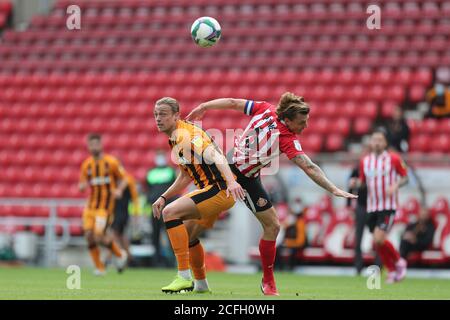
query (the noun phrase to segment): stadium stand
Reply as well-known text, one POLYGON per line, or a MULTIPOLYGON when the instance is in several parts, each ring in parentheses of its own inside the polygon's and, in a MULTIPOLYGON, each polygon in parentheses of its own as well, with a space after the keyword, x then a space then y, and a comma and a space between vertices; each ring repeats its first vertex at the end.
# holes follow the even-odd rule
MULTIPOLYGON (((243 5, 236 1, 207 3, 206 12, 215 14, 223 25, 225 33, 220 46, 204 50, 191 45, 191 39, 185 29, 205 6, 206 1, 167 3, 163 1, 78 1, 84 13, 81 30, 68 31, 65 27, 67 15, 65 10, 70 1, 58 1, 49 16, 34 16, 29 27, 23 32, 8 30, 3 35, 0 50, 0 85, 2 150, 0 160, 8 169, 7 179, 0 184, 0 194, 6 196, 77 197, 74 187, 78 174, 79 163, 84 154, 84 137, 87 132, 98 131, 106 134, 106 149, 120 156, 133 174, 141 178, 152 164, 152 151, 166 144, 150 139, 157 129, 150 123, 152 102, 164 95, 176 96, 188 110, 202 101, 216 97, 233 95, 274 101, 283 91, 290 90, 304 94, 314 107, 310 127, 305 133, 305 150, 315 152, 332 152, 346 149, 346 138, 352 135, 361 136, 369 131, 374 120, 389 113, 391 106, 403 104, 411 90, 424 92, 432 82, 434 68, 448 60, 449 29, 445 27, 444 14, 450 7, 443 1, 414 2, 384 2, 384 27, 376 33, 368 29, 362 33, 359 24, 365 22, 366 14, 361 4, 344 2, 332 5, 327 1, 256 1, 243 5), (199 61, 213 58, 214 64, 192 64, 192 57, 199 61), (23 175, 26 166, 23 186, 14 183, 17 174, 23 175), (51 170, 63 172, 63 179, 56 182, 51 170), (309 18, 311 14, 325 23, 319 26, 309 18), (433 56, 429 56, 428 48, 433 48, 433 56), (52 149, 52 158, 45 154, 52 149), (335 119, 336 110, 340 117, 335 119)), ((413 128, 427 126, 427 130, 413 130, 412 151, 448 152, 448 136, 419 121, 413 128)), ((215 112, 211 121, 223 130, 229 122, 240 121, 240 115, 215 112)), ((438 126, 449 126, 445 121, 431 120, 438 126)))

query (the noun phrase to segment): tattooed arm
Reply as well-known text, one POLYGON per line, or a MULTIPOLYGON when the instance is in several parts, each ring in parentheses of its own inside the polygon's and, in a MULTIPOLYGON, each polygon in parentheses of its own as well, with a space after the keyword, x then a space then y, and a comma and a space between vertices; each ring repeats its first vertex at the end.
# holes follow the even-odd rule
POLYGON ((301 154, 290 160, 293 162, 307 174, 315 183, 321 187, 334 195, 339 197, 350 198, 357 198, 357 196, 344 191, 335 186, 325 175, 321 168, 316 164, 305 154, 301 154))

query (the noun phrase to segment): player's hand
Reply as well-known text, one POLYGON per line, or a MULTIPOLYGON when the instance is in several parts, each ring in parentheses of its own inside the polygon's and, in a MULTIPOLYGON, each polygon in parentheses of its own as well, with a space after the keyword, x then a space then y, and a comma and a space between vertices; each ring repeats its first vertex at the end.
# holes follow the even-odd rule
POLYGON ((388 197, 389 197, 396 193, 399 187, 398 184, 394 184, 392 185, 388 188, 386 192, 388 197))
POLYGON ((195 108, 190 112, 186 118, 186 120, 190 121, 199 120, 203 117, 206 110, 201 103, 200 105, 195 108))
POLYGON ((229 195, 231 194, 236 202, 236 200, 241 200, 242 202, 245 198, 245 194, 244 190, 240 184, 235 181, 231 181, 233 182, 227 183, 228 186, 226 192, 227 197, 231 196, 229 195))
POLYGON ((351 178, 349 181, 349 188, 354 189, 357 187, 358 187, 358 178, 351 178))
POLYGON ((160 197, 153 203, 152 208, 153 216, 158 219, 160 219, 162 211, 166 203, 165 202, 164 198, 160 197))
POLYGON ((80 182, 82 183, 79 183, 79 191, 82 193, 86 190, 87 186, 88 185, 84 182, 80 182))
POLYGON ((332 191, 332 194, 337 197, 341 197, 345 198, 354 199, 358 198, 358 196, 347 192, 342 190, 338 188, 336 188, 336 189, 332 191))
POLYGON ((404 235, 403 236, 403 240, 407 241, 413 244, 415 244, 417 241, 416 235, 411 231, 406 231, 404 235))
POLYGON ((115 199, 119 199, 122 198, 123 194, 123 191, 119 190, 120 189, 116 189, 113 191, 113 195, 115 199))

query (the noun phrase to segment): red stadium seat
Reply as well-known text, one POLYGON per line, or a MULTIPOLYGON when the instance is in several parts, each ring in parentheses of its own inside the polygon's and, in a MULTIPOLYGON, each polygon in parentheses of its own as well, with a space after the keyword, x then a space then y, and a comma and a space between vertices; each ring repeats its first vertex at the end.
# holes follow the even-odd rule
POLYGON ((423 123, 416 120, 408 119, 407 122, 409 128, 412 135, 414 136, 420 132, 421 128, 421 124, 423 123))
POLYGON ((342 149, 344 144, 342 135, 336 134, 330 134, 332 135, 328 135, 325 146, 325 149, 330 152, 334 152, 342 149))
POLYGON ((79 207, 59 207, 57 211, 58 217, 65 218, 81 218, 82 212, 83 212, 83 208, 79 207))
POLYGON ((345 137, 349 134, 351 127, 351 123, 349 119, 345 117, 340 117, 330 123, 329 132, 335 133, 345 137))
POLYGON ((353 131, 355 134, 360 135, 368 134, 372 127, 372 121, 368 118, 364 118, 357 118, 354 124, 353 131))
POLYGON ((377 104, 373 102, 367 101, 369 102, 362 103, 358 109, 357 110, 357 117, 364 117, 372 119, 374 119, 377 117, 378 111, 377 104))
POLYGON ((432 77, 433 77, 432 73, 430 69, 418 69, 420 70, 416 71, 412 80, 413 83, 421 85, 425 87, 429 86, 432 81, 432 77))
POLYGON ((417 151, 426 152, 430 151, 431 145, 431 137, 427 134, 420 134, 418 135, 413 137, 410 143, 410 147, 411 151, 417 151))
POLYGON ((323 136, 319 134, 312 134, 308 133, 307 135, 302 134, 300 138, 300 143, 301 141, 302 148, 307 154, 311 153, 315 153, 320 151, 322 150, 323 140, 323 136))
POLYGON ((439 135, 434 135, 431 142, 431 151, 443 153, 444 154, 448 154, 450 151, 450 136, 447 134, 437 134, 439 135))
POLYGON ((410 69, 406 68, 404 68, 399 71, 396 74, 394 81, 394 83, 398 84, 407 85, 411 84, 414 78, 414 76, 410 69))
POLYGON ((394 101, 387 101, 382 104, 381 112, 381 116, 384 118, 392 118, 393 113, 395 108, 398 107, 399 104, 394 101))
POLYGON ((450 119, 442 119, 439 123, 439 128, 438 132, 445 134, 450 134, 450 119))
POLYGON ((330 128, 330 124, 331 122, 327 119, 329 118, 318 118, 318 119, 314 121, 314 125, 311 126, 311 129, 315 130, 313 131, 320 134, 325 134, 330 128))
POLYGON ((421 127, 422 131, 425 133, 434 134, 439 132, 439 121, 435 119, 425 119, 427 120, 423 120, 421 127))
POLYGON ((421 101, 425 99, 425 90, 424 86, 420 85, 413 85, 410 89, 409 97, 412 102, 417 102, 421 101))
POLYGON ((82 226, 78 224, 71 224, 69 227, 69 232, 71 236, 82 236, 84 233, 82 226))

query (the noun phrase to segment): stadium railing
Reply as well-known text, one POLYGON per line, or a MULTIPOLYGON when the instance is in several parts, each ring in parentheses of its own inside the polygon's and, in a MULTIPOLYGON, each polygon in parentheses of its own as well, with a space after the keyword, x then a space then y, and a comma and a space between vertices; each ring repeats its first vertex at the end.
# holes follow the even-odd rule
POLYGON ((71 206, 82 206, 85 204, 85 200, 77 199, 43 199, 21 198, 0 198, 0 206, 30 206, 49 207, 49 217, 22 217, 12 216, 0 217, 0 226, 11 227, 27 225, 29 226, 38 225, 45 225, 45 231, 43 240, 40 240, 44 249, 44 265, 47 267, 53 267, 57 265, 57 257, 58 251, 64 248, 70 243, 71 237, 69 229, 69 218, 58 217, 57 209, 60 207, 71 206), (60 237, 57 236, 56 226, 62 226, 62 233, 60 237))

